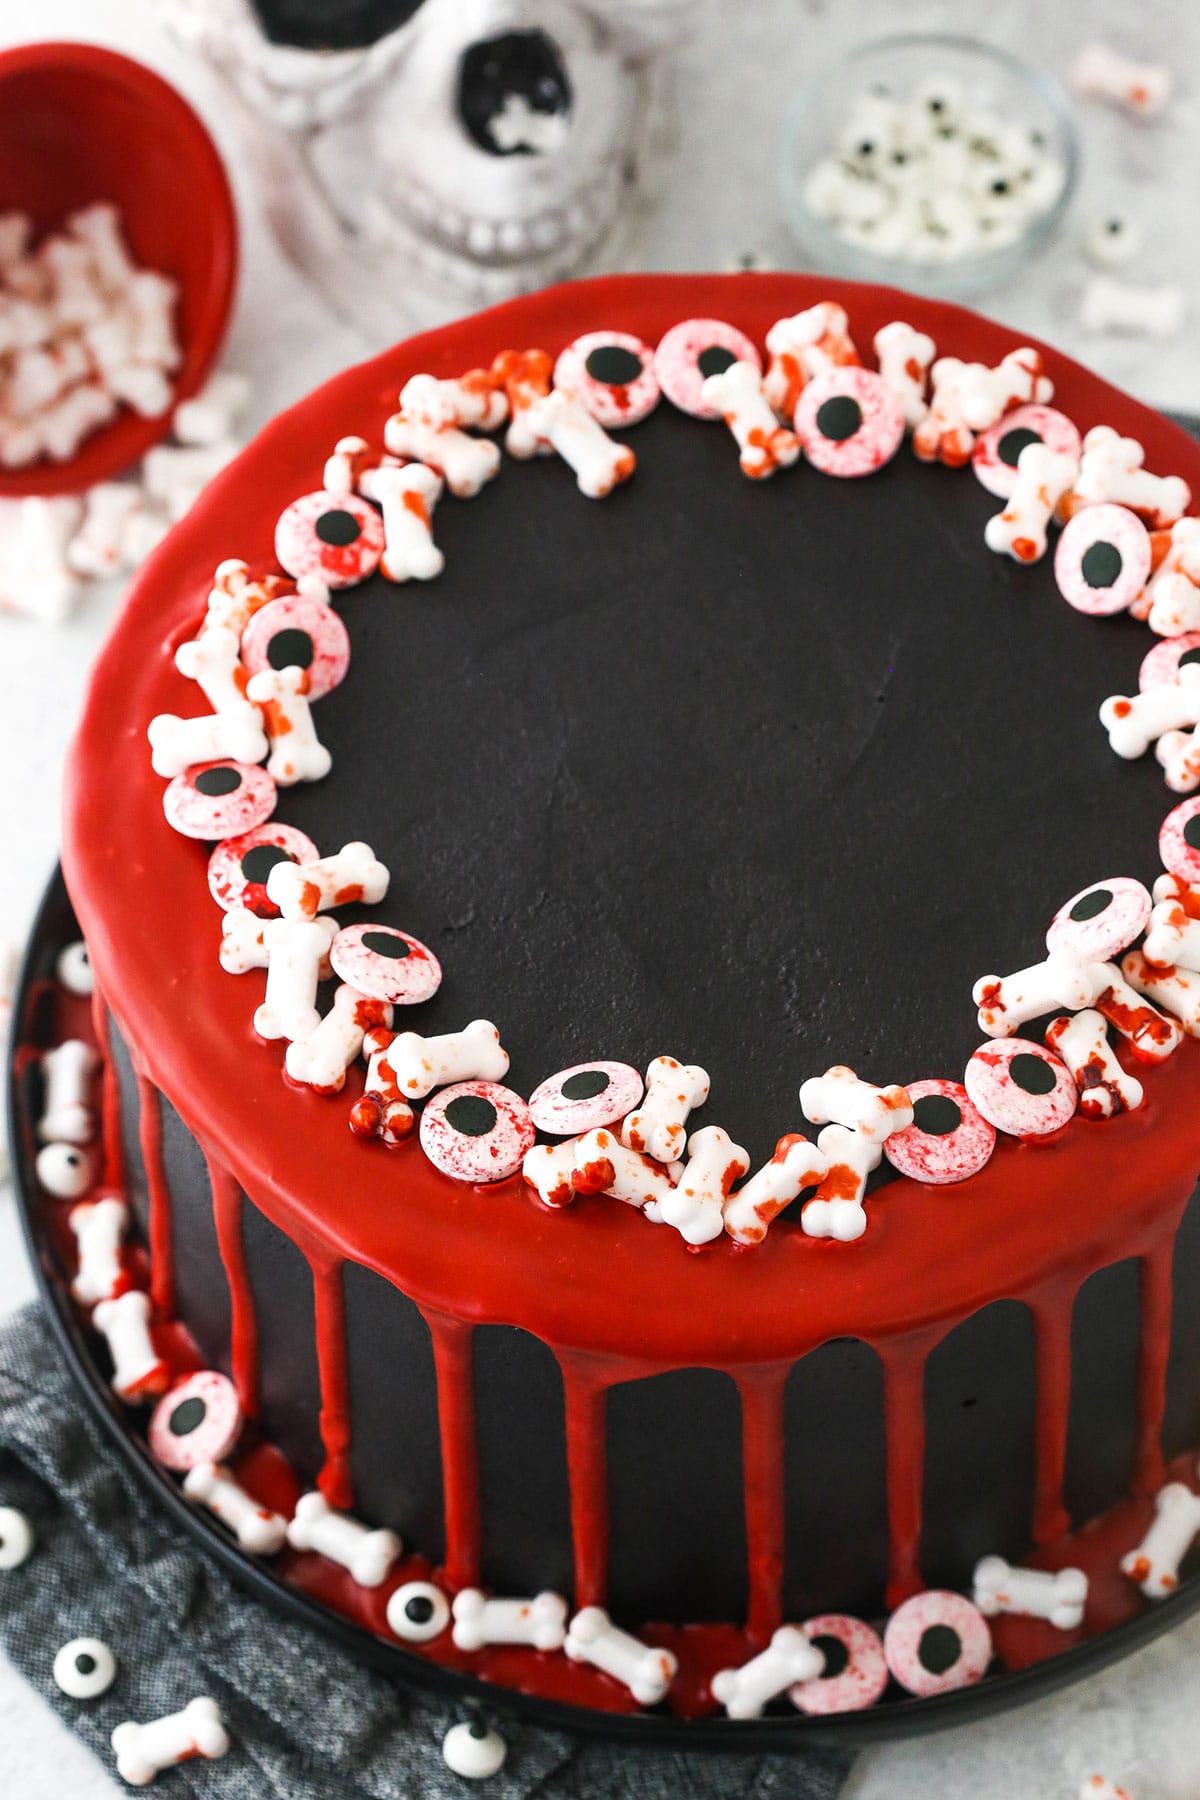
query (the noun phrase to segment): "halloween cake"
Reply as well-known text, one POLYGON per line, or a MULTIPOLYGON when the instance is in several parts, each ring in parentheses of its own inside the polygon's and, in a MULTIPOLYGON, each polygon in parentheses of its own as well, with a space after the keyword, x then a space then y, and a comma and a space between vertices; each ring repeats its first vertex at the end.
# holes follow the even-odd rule
POLYGON ((1200 1425, 1200 1216, 1189 1204, 1200 1163, 1200 565, 1189 508, 1200 452, 1179 430, 1066 359, 967 312, 893 292, 788 275, 614 278, 556 289, 415 339, 336 379, 269 426, 179 526, 136 582, 96 670, 69 772, 63 869, 95 973, 90 1024, 43 1007, 23 1064, 66 1270, 150 1452, 282 1579, 388 1640, 507 1688, 605 1710, 793 1717, 942 1691, 1047 1657, 1144 1610, 1188 1575, 1200 1425))

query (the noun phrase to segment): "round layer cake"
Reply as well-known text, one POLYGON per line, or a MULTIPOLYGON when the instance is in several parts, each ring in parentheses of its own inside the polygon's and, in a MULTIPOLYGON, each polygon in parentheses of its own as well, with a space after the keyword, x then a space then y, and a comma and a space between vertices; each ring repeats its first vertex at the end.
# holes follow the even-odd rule
MULTIPOLYGON (((283 1452, 296 1484, 403 1536, 405 1553, 375 1589, 292 1547, 278 1561, 284 1576, 389 1636, 388 1596, 415 1574, 445 1595, 558 1593, 679 1659, 663 1703, 688 1716, 717 1709, 709 1678, 759 1652, 780 1624, 834 1611, 872 1618, 931 1586, 967 1590, 982 1555, 1089 1566, 1091 1594, 1077 1629, 1005 1616, 992 1624, 997 1657, 1010 1668, 1044 1657, 1147 1604, 1116 1564, 1143 1534, 1170 1461, 1200 1442, 1200 1327, 1185 1295, 1197 1273, 1200 1049, 1169 1021, 1170 1054, 1120 1025, 1121 995, 1092 980, 1069 1009, 1113 1025, 1109 1068, 1071 1076, 1042 1040, 1061 997, 1021 1023, 1011 1081, 995 1065, 1009 1026, 984 1035, 976 1010, 1015 1004, 1005 974, 1043 961, 1051 919, 1093 970, 1141 936, 1172 794, 1154 757, 1118 760, 1097 714, 1107 696, 1134 696, 1151 632, 1127 610, 1097 618, 1064 601, 1049 554, 1010 531, 1011 556, 984 541, 1023 450, 1062 425, 993 432, 982 475, 913 456, 892 402, 854 371, 891 320, 930 334, 940 355, 995 369, 1021 340, 975 315, 884 290, 774 276, 618 278, 559 288, 415 339, 340 377, 273 423, 212 487, 139 578, 97 668, 69 772, 64 872, 94 963, 105 1076, 106 1184, 127 1194, 146 1240, 156 1330, 177 1319, 194 1342, 185 1364, 229 1373, 248 1424, 228 1468, 253 1493, 265 1443, 283 1452), (229 901, 283 892, 271 866, 351 846, 362 880, 324 896, 339 976, 370 1002, 357 1024, 438 1039, 489 1022, 444 1069, 502 1085, 410 1094, 414 1129, 364 1136, 362 1061, 336 1094, 277 1036, 260 966, 232 976, 217 957, 229 901), (211 755, 170 783, 150 766, 149 721, 207 711, 174 653, 200 633, 215 568, 242 558, 260 599, 301 591, 275 642, 240 644, 281 783, 211 755), (590 332, 604 334, 558 365, 577 398, 536 412, 531 459, 478 452, 506 382, 477 378, 466 448, 391 419, 406 381, 508 366, 507 394, 590 332), (845 307, 851 339, 797 461, 788 426, 764 430, 755 376, 702 385, 760 357, 770 327, 826 300, 845 307), (750 1243, 721 1228, 729 1188, 834 1120, 806 1188, 750 1243), (541 1116, 548 1146, 601 1119, 601 1153, 573 1155, 553 1206, 520 1173, 535 1089, 593 1062, 541 1116), (666 1137, 620 1131, 656 1058, 675 1058, 691 1098, 666 1137), (383 573, 401 540, 431 574, 426 458, 473 498, 441 497, 431 520, 444 571, 403 585, 383 573), (214 865, 213 841, 255 817, 304 834, 214 865), (855 1088, 855 1111, 801 1083, 847 1064, 888 1099, 855 1088), (671 1228, 689 1135, 704 1230, 671 1228), (938 1144, 972 1126, 966 1180, 916 1179, 951 1166, 938 1144), (1124 893, 1136 896, 1122 941, 1083 929, 1124 893), (615 1165, 650 1148, 639 1204, 621 1204, 615 1165), (893 1104, 908 1133, 879 1156, 878 1105, 893 1104), (412 478, 387 491, 385 443, 412 478), (391 878, 383 899, 360 903, 379 863, 391 878)), ((1200 484, 1200 452, 1180 431, 1049 349, 1027 378, 1080 433, 1105 425, 1142 444, 1146 470, 1200 484)), ((587 1653, 457 1644, 439 1612, 421 1651, 509 1686, 615 1710, 647 1697, 587 1653)), ((1112 532, 1081 561, 1099 612, 1141 550, 1112 532)), ((1160 996, 1195 1033, 1185 978, 1160 996)), ((804 369, 775 359, 805 419, 804 369)))

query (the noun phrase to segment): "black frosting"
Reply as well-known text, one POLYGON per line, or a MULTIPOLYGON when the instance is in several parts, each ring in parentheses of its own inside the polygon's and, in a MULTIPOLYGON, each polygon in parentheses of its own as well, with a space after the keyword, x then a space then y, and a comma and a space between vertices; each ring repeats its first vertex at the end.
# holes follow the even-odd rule
POLYGON ((520 1093, 573 1062, 606 1056, 643 1066, 661 1052, 704 1064, 713 1080, 700 1122, 722 1123, 757 1161, 801 1121, 799 1082, 837 1061, 880 1083, 960 1076, 978 1042, 972 982, 1039 960, 1052 913, 1082 886, 1120 873, 1153 879, 1159 824, 1174 802, 1152 757, 1129 764, 1112 754, 1096 713, 1105 695, 1132 692, 1151 635, 1131 618, 1085 618, 1058 596, 1050 558, 1026 568, 984 547, 984 522, 1003 505, 965 472, 918 464, 907 447, 877 476, 843 482, 802 466, 761 484, 744 478, 726 428, 686 418, 665 404, 627 436, 640 458, 634 478, 601 503, 584 499, 558 457, 514 464, 469 503, 445 497, 434 518, 447 569, 435 583, 396 587, 380 577, 336 597, 353 643, 348 679, 315 708, 335 765, 325 781, 280 794, 279 816, 308 832, 324 852, 364 837, 393 872, 387 902, 367 913, 424 939, 444 963, 444 985, 431 1003, 397 1011, 398 1025, 445 1032, 484 1016, 498 1023, 520 1093))

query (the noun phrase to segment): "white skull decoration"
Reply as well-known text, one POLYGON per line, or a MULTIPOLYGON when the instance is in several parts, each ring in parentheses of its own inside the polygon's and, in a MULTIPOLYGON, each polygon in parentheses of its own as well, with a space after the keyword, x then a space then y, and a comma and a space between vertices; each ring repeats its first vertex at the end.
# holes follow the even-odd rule
POLYGON ((335 306, 382 336, 395 337, 398 296, 412 324, 432 322, 463 302, 491 304, 572 273, 610 231, 658 113, 655 59, 678 42, 693 6, 683 0, 419 0, 403 23, 363 49, 309 49, 268 41, 249 0, 157 0, 172 29, 211 63, 232 95, 265 186, 268 207, 284 248, 321 286, 335 306))

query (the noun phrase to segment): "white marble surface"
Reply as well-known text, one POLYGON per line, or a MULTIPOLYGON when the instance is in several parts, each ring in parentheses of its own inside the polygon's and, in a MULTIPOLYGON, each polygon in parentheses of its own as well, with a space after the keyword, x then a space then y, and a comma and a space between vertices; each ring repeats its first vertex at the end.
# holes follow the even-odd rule
MULTIPOLYGON (((1115 0, 1049 7, 1034 0, 912 0, 902 24, 976 31, 1061 71, 1084 37, 1104 35, 1131 53, 1168 58, 1180 74, 1180 94, 1164 123, 1141 126, 1099 107, 1081 111, 1086 160, 1082 191, 1069 231, 1015 289, 981 302, 983 308, 1082 357, 1147 400, 1200 411, 1200 349, 1193 324, 1171 345, 1080 339, 1074 319, 1084 268, 1077 245, 1088 218, 1115 205, 1137 211, 1148 241, 1139 275, 1184 284, 1193 320, 1200 319, 1200 242, 1195 231, 1200 185, 1200 105, 1193 76, 1200 50, 1200 12, 1179 0, 1134 14, 1115 0)), ((753 6, 711 0, 679 68, 680 129, 674 158, 632 229, 630 262, 648 267, 708 269, 751 249, 784 266, 794 260, 773 195, 774 127, 795 81, 860 38, 898 27, 897 8, 878 0, 760 0, 753 6)), ((989 1725, 895 1746, 861 1759, 846 1800, 1071 1800, 1082 1777, 1100 1769, 1131 1787, 1136 1800, 1195 1800, 1200 1793, 1200 1627, 1199 1621, 1080 1687, 989 1725)), ((0 937, 22 938, 57 849, 59 772, 89 663, 118 598, 98 589, 72 624, 55 629, 0 616, 0 758, 10 775, 0 812, 0 937)), ((238 179, 246 258, 228 360, 255 377, 254 425, 372 346, 318 305, 273 248, 248 182, 238 179)), ((141 0, 0 0, 0 46, 37 37, 85 37, 131 51, 168 72, 206 114, 227 154, 237 155, 218 97, 206 77, 168 42, 141 0)), ((0 1661, 0 1741, 5 1745, 3 1792, 17 1800, 97 1800, 121 1790, 32 1691, 0 1661)), ((0 1187, 0 1315, 32 1294, 11 1198, 0 1187)))

